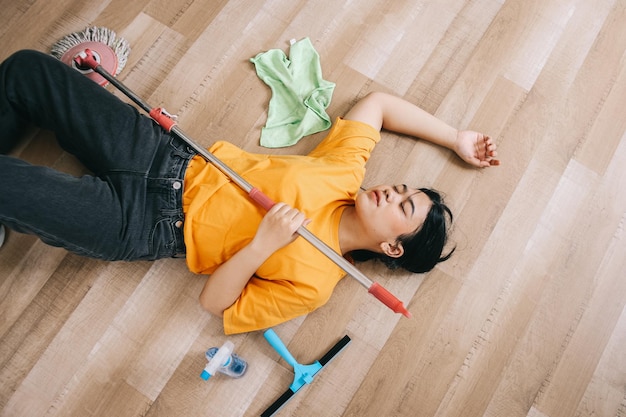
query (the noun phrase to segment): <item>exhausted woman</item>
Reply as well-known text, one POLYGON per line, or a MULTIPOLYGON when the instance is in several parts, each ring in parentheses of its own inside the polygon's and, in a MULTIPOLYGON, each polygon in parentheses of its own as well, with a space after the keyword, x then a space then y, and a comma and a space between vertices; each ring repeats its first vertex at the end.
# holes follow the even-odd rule
POLYGON ((345 272, 295 233, 303 225, 337 252, 359 260, 377 258, 392 268, 402 268, 415 273, 428 271, 451 255, 445 248, 452 215, 437 191, 405 184, 383 185, 360 191, 367 161, 383 128, 426 140, 452 150, 474 167, 498 165, 495 143, 488 136, 472 131, 459 131, 403 99, 383 93, 370 93, 354 105, 343 118, 338 118, 328 134, 308 155, 269 155, 249 153, 227 142, 216 142, 208 150, 277 203, 268 213, 258 206, 239 187, 180 140, 95 83, 54 58, 35 51, 19 51, 0 65, 0 223, 15 231, 37 235, 44 242, 89 257, 108 260, 153 260, 166 257, 184 257, 191 272, 208 275, 199 302, 208 311, 222 317, 226 334, 263 329, 310 312, 324 304, 345 272), (29 124, 53 131, 61 147, 78 158, 92 174, 76 177, 6 155, 29 124))

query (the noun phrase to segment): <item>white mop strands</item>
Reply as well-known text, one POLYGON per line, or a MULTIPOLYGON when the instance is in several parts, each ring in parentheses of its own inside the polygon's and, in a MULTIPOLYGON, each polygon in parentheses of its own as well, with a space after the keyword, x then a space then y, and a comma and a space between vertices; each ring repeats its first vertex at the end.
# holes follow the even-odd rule
POLYGON ((74 47, 88 43, 94 42, 103 44, 109 47, 115 54, 118 62, 116 71, 113 75, 118 75, 122 70, 126 64, 131 49, 128 41, 121 37, 118 37, 114 31, 107 28, 91 26, 86 28, 82 31, 69 34, 55 43, 51 49, 51 54, 57 58, 62 59, 63 55, 74 47))
POLYGON ((68 35, 56 42, 51 49, 51 55, 68 65, 74 68, 102 86, 106 86, 108 83, 103 77, 89 68, 81 68, 76 65, 75 58, 87 50, 92 51, 95 60, 113 76, 117 76, 122 70, 126 64, 130 51, 130 44, 123 38, 117 36, 115 32, 107 28, 93 26, 87 28, 80 32, 75 32, 68 35))

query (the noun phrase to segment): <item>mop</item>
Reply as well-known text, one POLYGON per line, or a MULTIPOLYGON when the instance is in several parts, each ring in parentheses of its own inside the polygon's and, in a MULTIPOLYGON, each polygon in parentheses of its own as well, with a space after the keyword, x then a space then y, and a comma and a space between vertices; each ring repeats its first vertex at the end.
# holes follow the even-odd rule
POLYGON ((52 46, 51 51, 52 55, 66 64, 74 68, 102 86, 106 86, 108 82, 105 78, 90 69, 78 67, 74 59, 79 53, 88 48, 92 51, 95 60, 108 72, 116 76, 121 72, 126 64, 128 56, 130 52, 130 45, 124 38, 118 37, 114 31, 103 27, 92 26, 86 28, 82 31, 73 33, 61 39, 52 46))
POLYGON ((324 366, 347 346, 351 341, 350 337, 346 335, 338 342, 321 358, 317 361, 309 365, 303 365, 298 363, 272 328, 264 332, 264 336, 268 342, 280 355, 286 362, 294 368, 294 381, 286 391, 269 407, 261 414, 261 417, 270 417, 280 410, 305 384, 310 384, 315 376, 324 366))
MULTIPOLYGON (((163 128, 167 131, 174 134, 186 143, 247 193, 249 197, 268 211, 275 203, 265 194, 253 186, 206 149, 198 144, 181 130, 169 113, 162 108, 152 108, 111 74, 99 61, 98 57, 106 48, 98 46, 98 51, 93 51, 88 47, 80 48, 80 43, 71 48, 73 54, 72 66, 81 71, 92 71, 103 77, 105 81, 110 83, 135 103, 163 128)), ((378 283, 372 281, 341 255, 303 226, 297 229, 297 233, 325 255, 345 272, 357 280, 376 298, 396 313, 400 313, 409 319, 411 315, 400 300, 378 283)), ((118 54, 127 53, 129 48, 120 48, 118 54)), ((62 54, 62 56, 70 55, 69 51, 62 54)), ((125 62, 125 58, 118 60, 125 62)), ((55 49, 64 49, 60 46, 55 49)))

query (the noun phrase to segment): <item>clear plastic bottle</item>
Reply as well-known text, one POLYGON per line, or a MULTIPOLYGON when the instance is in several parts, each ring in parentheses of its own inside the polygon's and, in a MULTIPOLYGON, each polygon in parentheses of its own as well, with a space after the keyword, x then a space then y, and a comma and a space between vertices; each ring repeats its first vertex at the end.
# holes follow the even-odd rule
POLYGON ((209 362, 200 376, 206 380, 217 372, 219 372, 234 378, 239 378, 244 375, 247 368, 247 362, 237 355, 233 353, 234 346, 232 342, 227 341, 220 348, 214 347, 211 348, 204 354, 209 362))

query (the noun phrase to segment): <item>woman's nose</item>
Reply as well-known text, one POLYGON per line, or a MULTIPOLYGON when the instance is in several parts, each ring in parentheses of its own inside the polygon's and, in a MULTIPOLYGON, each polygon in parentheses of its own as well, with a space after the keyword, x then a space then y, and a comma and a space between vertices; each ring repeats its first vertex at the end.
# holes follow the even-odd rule
POLYGON ((399 193, 394 190, 387 190, 385 191, 386 197, 386 201, 389 202, 393 202, 401 198, 402 197, 400 193, 399 193))

